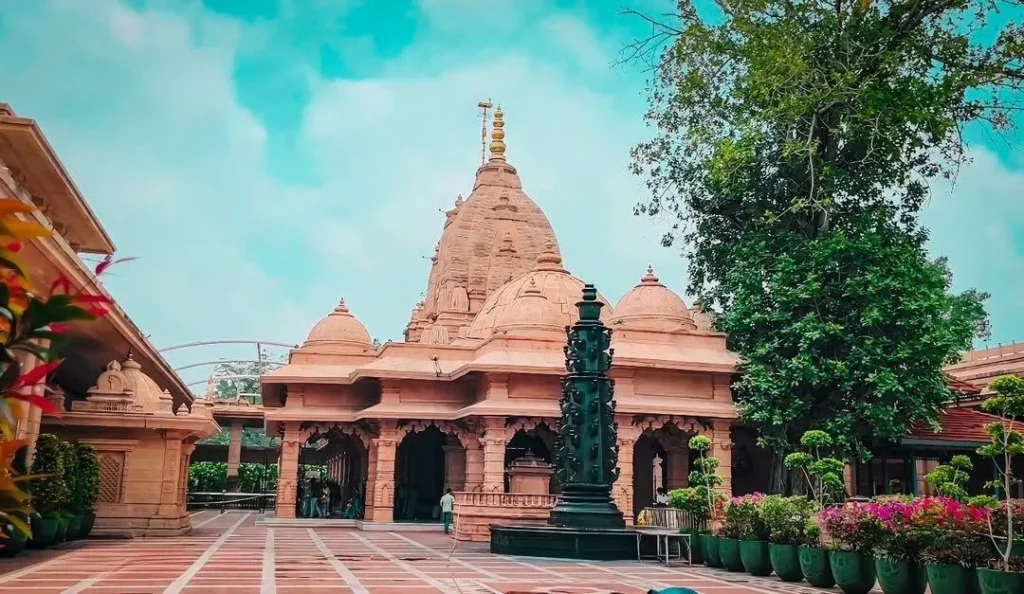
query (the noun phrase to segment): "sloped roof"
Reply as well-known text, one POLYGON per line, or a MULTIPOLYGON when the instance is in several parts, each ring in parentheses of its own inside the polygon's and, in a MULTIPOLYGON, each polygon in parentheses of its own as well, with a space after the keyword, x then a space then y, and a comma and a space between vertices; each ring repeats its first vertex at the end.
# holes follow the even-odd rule
POLYGON ((941 431, 936 433, 926 423, 916 422, 906 440, 940 442, 951 442, 967 444, 977 444, 989 442, 989 438, 985 430, 985 426, 997 420, 994 416, 984 413, 973 408, 949 407, 941 415, 939 419, 941 431))

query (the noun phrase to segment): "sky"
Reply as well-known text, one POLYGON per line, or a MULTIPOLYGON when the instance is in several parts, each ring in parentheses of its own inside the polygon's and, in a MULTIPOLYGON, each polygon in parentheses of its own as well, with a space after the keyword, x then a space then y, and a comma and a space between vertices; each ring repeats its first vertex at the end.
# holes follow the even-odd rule
MULTIPOLYGON (((626 6, 662 12, 672 4, 655 0, 205 0, 0 0, 0 100, 37 121, 116 243, 119 255, 138 258, 113 269, 104 284, 158 348, 198 341, 251 339, 296 344, 342 297, 375 338, 397 340, 425 289, 430 259, 447 211, 459 194, 469 195, 480 156, 479 101, 490 97, 505 112, 507 156, 554 227, 567 268, 616 301, 653 265, 664 283, 682 294, 687 278, 678 250, 658 243, 669 221, 633 217, 633 206, 647 197, 641 180, 628 172, 629 149, 650 133, 643 120, 645 75, 639 66, 617 64, 622 47, 645 29, 636 19, 620 12, 626 6)), ((936 183, 924 217, 934 254, 948 256, 957 290, 974 287, 991 293, 992 339, 979 347, 1024 339, 1024 199, 1024 151, 978 131, 970 133, 972 161, 952 184, 936 183)), ((253 355, 253 347, 212 346, 168 353, 175 366, 253 355)), ((196 367, 181 373, 188 382, 204 380, 211 368, 196 367)))

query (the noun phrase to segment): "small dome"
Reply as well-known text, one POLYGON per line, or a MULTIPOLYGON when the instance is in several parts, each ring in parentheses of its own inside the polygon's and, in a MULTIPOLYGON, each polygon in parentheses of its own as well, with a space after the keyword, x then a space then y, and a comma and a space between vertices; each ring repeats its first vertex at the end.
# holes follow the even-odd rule
POLYGON ((635 287, 620 299, 615 308, 615 313, 611 320, 612 327, 619 325, 649 330, 673 331, 682 329, 691 331, 697 329, 693 319, 681 298, 671 290, 664 286, 654 274, 653 269, 649 267, 647 273, 635 287))
POLYGON ((127 389, 133 391, 133 398, 136 403, 143 406, 145 410, 150 411, 162 410, 171 411, 170 394, 161 389, 153 379, 142 371, 141 366, 129 352, 127 359, 120 364, 121 373, 125 376, 127 389))
MULTIPOLYGON (((562 261, 550 242, 537 259, 537 264, 533 270, 506 283, 489 296, 467 330, 466 337, 473 339, 484 339, 490 337, 500 324, 518 323, 527 310, 539 307, 538 295, 548 302, 543 308, 551 311, 531 322, 532 326, 548 326, 556 324, 560 328, 575 323, 578 318, 576 303, 582 298, 583 282, 570 274, 563 268, 562 261), (516 304, 525 297, 527 301, 525 305, 516 304), (555 314, 559 317, 556 323, 555 314)), ((611 315, 611 307, 605 298, 599 294, 598 299, 607 306, 602 310, 602 320, 611 315)), ((543 312, 542 308, 535 311, 543 312)))
POLYGON ((494 325, 494 331, 508 331, 518 329, 525 329, 552 330, 563 333, 566 323, 560 309, 548 300, 536 284, 536 279, 531 276, 528 284, 518 298, 507 308, 501 314, 494 325))
POLYGON ((363 346, 372 346, 372 340, 366 328, 349 312, 343 298, 332 313, 318 322, 309 333, 305 344, 346 343, 363 346))

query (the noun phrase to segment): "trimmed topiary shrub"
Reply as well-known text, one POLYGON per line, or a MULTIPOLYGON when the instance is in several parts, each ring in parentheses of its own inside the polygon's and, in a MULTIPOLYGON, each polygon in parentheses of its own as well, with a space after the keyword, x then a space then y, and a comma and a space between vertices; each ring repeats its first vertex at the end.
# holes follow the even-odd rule
POLYGON ((64 475, 64 462, 61 450, 61 441, 53 434, 43 434, 37 440, 36 451, 31 470, 32 474, 41 476, 31 481, 32 501, 36 511, 43 515, 55 513, 65 508, 70 500, 70 495, 64 475))
POLYGON ((78 468, 78 458, 75 444, 67 441, 60 441, 58 445, 60 455, 62 470, 62 474, 68 494, 65 506, 65 508, 75 511, 75 503, 77 502, 79 477, 78 468))
POLYGON ((73 496, 72 508, 78 511, 87 511, 92 509, 98 500, 100 480, 100 469, 98 457, 90 445, 79 444, 75 447, 78 467, 78 479, 76 483, 76 490, 73 496))

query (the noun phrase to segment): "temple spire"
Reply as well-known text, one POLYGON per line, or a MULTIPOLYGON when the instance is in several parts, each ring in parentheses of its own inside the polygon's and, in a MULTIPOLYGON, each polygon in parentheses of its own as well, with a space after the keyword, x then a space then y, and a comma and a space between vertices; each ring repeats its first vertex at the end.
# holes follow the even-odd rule
POLYGON ((481 130, 481 165, 485 164, 486 157, 487 129, 488 111, 493 105, 490 99, 478 103, 478 107, 481 108, 482 123, 481 130))
POLYGON ((494 114, 493 127, 491 138, 490 150, 491 156, 489 161, 493 162, 497 161, 504 162, 505 158, 504 125, 502 108, 498 106, 494 114))

